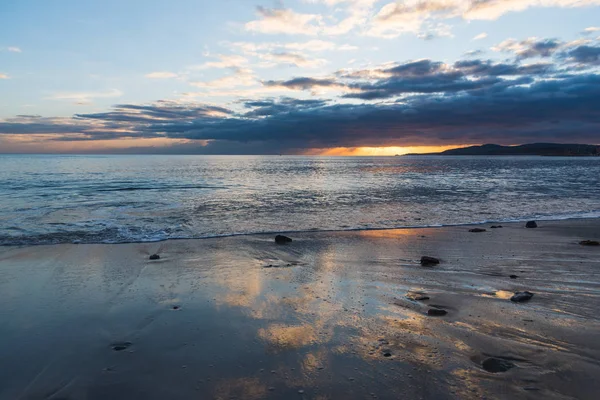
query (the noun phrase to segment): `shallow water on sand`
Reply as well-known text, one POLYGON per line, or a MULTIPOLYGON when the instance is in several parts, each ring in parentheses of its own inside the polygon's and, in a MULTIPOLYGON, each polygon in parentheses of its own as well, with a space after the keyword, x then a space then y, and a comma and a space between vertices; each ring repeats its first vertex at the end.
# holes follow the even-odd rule
POLYGON ((172 238, 194 238, 247 233, 283 231, 333 230, 462 224, 477 222, 600 216, 600 158, 503 157, 339 157, 269 156, 76 156, 0 155, 0 244, 105 243, 154 241, 172 238))
POLYGON ((463 227, 295 235, 292 244, 276 246, 271 235, 129 245, 69 245, 3 249, 0 253, 0 291, 4 305, 0 310, 0 357, 6 367, 0 370, 0 399, 48 399, 208 399, 362 399, 366 398, 465 399, 592 399, 600 388, 600 321, 596 315, 600 302, 600 250, 577 245, 579 239, 600 237, 598 223, 570 221, 576 228, 566 231, 559 222, 541 224, 537 230, 524 229, 521 223, 475 235, 463 227), (496 358, 513 368, 496 374, 483 369, 487 359, 496 358), (508 294, 527 289, 536 294, 527 304, 511 303, 508 294), (422 254, 436 255, 443 263, 428 269, 418 265, 422 254), (426 315, 429 308, 442 308, 449 313, 441 318, 426 315), (158 252, 162 259, 149 262, 148 255, 158 252), (415 294, 427 295, 429 300, 411 300, 415 294))

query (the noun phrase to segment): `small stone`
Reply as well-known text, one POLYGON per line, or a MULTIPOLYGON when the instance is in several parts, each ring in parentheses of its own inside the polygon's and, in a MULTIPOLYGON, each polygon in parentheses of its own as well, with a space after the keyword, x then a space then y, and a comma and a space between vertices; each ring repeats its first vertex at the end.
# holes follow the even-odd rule
POLYGON ((586 246, 600 246, 600 242, 592 240, 585 240, 578 243, 581 245, 586 246))
POLYGON ((526 228, 537 228, 538 226, 536 222, 537 221, 528 221, 526 224, 526 228))
POLYGON ((283 244, 292 242, 292 239, 286 236, 282 235, 277 235, 275 238, 275 242, 278 244, 283 244))
POLYGON ((447 314, 447 311, 442 309, 430 309, 427 311, 427 315, 432 316, 443 316, 447 314))
POLYGON ((530 300, 534 295, 533 293, 526 291, 522 292, 516 292, 510 299, 511 301, 516 302, 524 302, 530 300))
POLYGON ((480 228, 472 228, 474 229, 470 229, 469 232, 475 233, 486 232, 486 229, 480 228))
POLYGON ((298 390, 299 395, 300 394, 304 394, 304 390, 298 390))
POLYGON ((418 296, 413 299, 417 301, 422 301, 429 300, 430 298, 429 296, 421 295, 418 296))
POLYGON ((426 256, 422 256, 420 262, 422 266, 428 266, 438 264, 440 263, 440 260, 434 257, 426 256))
POLYGON ((486 359, 482 362, 482 366, 484 370, 492 373, 505 372, 516 366, 509 361, 498 358, 492 357, 486 359))
POLYGON ((494 229, 503 228, 503 226, 501 225, 493 225, 489 228, 494 229))
POLYGON ((125 350, 131 346, 132 344, 133 343, 127 341, 125 342, 118 342, 111 344, 112 349, 115 351, 120 351, 125 350))
POLYGON ((512 279, 517 279, 518 277, 518 276, 513 274, 513 275, 508 276, 512 279))
POLYGON ((268 389, 269 391, 273 391, 276 389, 273 387, 269 387, 268 389))
POLYGON ((150 260, 156 260, 160 259, 160 256, 158 254, 154 254, 150 256, 149 259, 150 260))
POLYGON ((180 306, 176 305, 171 308, 174 310, 179 310, 180 308, 180 306))
POLYGON ((390 357, 393 355, 389 352, 386 352, 382 355, 385 357, 390 357))

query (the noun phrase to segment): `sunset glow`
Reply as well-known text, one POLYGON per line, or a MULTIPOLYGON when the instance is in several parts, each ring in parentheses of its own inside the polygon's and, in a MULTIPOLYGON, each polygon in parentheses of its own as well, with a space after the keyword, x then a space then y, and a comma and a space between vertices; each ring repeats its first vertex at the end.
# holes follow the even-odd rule
POLYGON ((465 147, 469 145, 455 145, 451 146, 417 146, 399 147, 395 146, 385 147, 361 147, 351 148, 341 147, 329 149, 317 150, 309 152, 306 154, 316 155, 339 156, 386 156, 403 155, 411 153, 419 154, 422 153, 431 153, 440 152, 455 148, 465 147))

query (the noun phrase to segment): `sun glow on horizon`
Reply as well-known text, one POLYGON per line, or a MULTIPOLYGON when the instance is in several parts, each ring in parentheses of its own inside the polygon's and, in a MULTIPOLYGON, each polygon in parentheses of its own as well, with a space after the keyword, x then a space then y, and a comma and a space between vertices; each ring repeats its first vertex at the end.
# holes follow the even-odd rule
POLYGON ((441 152, 446 150, 471 146, 466 144, 462 144, 458 145, 434 146, 405 146, 365 147, 341 147, 325 149, 316 149, 305 154, 311 155, 347 156, 386 156, 403 155, 411 153, 430 153, 441 152))

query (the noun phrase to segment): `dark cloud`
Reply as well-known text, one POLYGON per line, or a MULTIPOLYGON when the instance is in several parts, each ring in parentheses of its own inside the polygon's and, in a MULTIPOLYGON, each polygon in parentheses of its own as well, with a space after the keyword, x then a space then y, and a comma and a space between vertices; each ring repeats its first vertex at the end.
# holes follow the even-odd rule
POLYGON ((580 64, 589 65, 591 66, 600 65, 600 46, 581 45, 563 54, 560 56, 568 61, 580 64))
POLYGON ((307 77, 299 77, 288 80, 282 81, 266 81, 262 83, 266 86, 273 87, 274 86, 297 90, 309 90, 320 87, 330 87, 338 84, 333 80, 327 79, 319 79, 307 77))
MULTIPOLYGON (((298 78, 286 81, 269 81, 265 85, 289 87, 299 90, 310 90, 318 86, 338 87, 346 90, 345 97, 355 99, 350 104, 318 99, 270 98, 241 100, 229 109, 202 104, 184 104, 173 102, 159 102, 146 105, 120 104, 103 113, 81 114, 72 119, 50 119, 37 116, 21 116, 0 122, 0 133, 17 134, 60 134, 59 140, 65 141, 110 139, 132 137, 184 139, 190 141, 163 148, 137 148, 136 152, 194 153, 213 154, 270 154, 298 152, 311 148, 378 146, 438 145, 493 142, 509 144, 539 141, 600 143, 600 75, 592 72, 570 71, 567 63, 560 67, 548 64, 495 63, 489 60, 469 59, 450 64, 427 60, 398 64, 378 69, 339 73, 330 79, 298 78), (354 104, 358 100, 386 99, 386 102, 354 104)), ((563 56, 572 62, 593 64, 598 56, 594 46, 580 46, 571 50, 563 56)))
POLYGON ((373 146, 387 144, 430 144, 493 141, 512 143, 533 140, 564 140, 566 134, 570 140, 598 140, 597 132, 600 127, 600 118, 595 111, 600 100, 600 77, 595 75, 573 77, 562 82, 544 81, 528 86, 508 87, 501 91, 484 90, 474 95, 466 94, 436 97, 422 95, 411 98, 408 103, 385 105, 331 105, 308 111, 299 111, 283 115, 275 115, 258 123, 246 124, 239 120, 231 120, 217 127, 208 127, 202 124, 192 127, 185 127, 185 131, 171 132, 173 136, 199 139, 252 140, 299 140, 310 147, 353 146, 373 146))
POLYGON ((135 105, 121 104, 114 106, 114 111, 105 113, 85 114, 76 114, 75 119, 93 119, 117 122, 129 122, 133 123, 156 122, 162 120, 168 120, 175 118, 182 120, 190 120, 224 114, 232 114, 231 110, 222 107, 205 105, 200 106, 161 101, 151 105, 135 105))
POLYGON ((262 117, 272 115, 285 113, 297 110, 310 109, 324 106, 327 102, 326 100, 302 99, 297 99, 286 97, 278 99, 273 99, 261 101, 252 101, 244 102, 244 106, 247 108, 253 108, 253 110, 246 113, 244 116, 249 117, 262 117))
POLYGON ((545 40, 540 40, 525 42, 525 48, 518 52, 518 57, 523 59, 527 58, 540 57, 550 57, 561 47, 561 42, 555 39, 543 39, 545 40))
POLYGON ((417 77, 430 76, 436 74, 441 73, 445 64, 441 62, 435 62, 431 60, 426 59, 422 60, 400 64, 394 67, 382 70, 382 72, 388 73, 395 76, 402 77, 417 77))
POLYGON ((463 60, 455 63, 453 67, 466 75, 491 76, 507 76, 530 75, 539 75, 551 72, 554 68, 552 64, 540 63, 525 65, 501 63, 495 63, 490 60, 463 60))
POLYGON ((540 63, 526 65, 502 63, 496 63, 490 60, 481 60, 477 59, 460 61, 452 65, 426 59, 396 65, 386 68, 371 70, 341 71, 336 74, 336 78, 320 79, 301 77, 286 81, 271 81, 264 83, 268 86, 277 86, 297 90, 313 90, 323 87, 334 87, 348 91, 343 97, 367 100, 375 100, 391 98, 397 96, 412 93, 455 93, 466 91, 478 90, 496 85, 503 86, 512 84, 517 85, 531 82, 531 79, 523 79, 509 80, 500 77, 533 76, 541 75, 551 72, 553 68, 552 64, 540 63))

